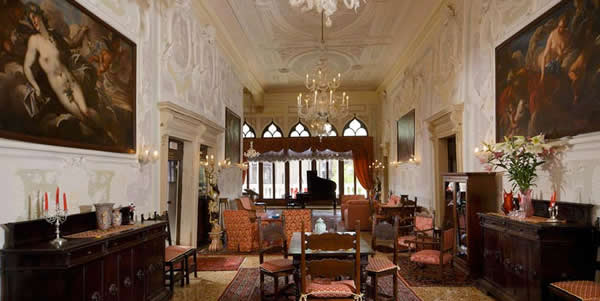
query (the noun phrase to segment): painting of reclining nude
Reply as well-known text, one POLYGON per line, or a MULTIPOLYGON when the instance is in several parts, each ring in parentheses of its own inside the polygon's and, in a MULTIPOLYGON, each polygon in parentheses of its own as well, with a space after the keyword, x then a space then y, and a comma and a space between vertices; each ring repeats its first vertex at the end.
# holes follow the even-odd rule
POLYGON ((562 1, 518 33, 496 48, 496 138, 499 142, 505 136, 521 135, 531 136, 543 133, 549 138, 557 138, 591 132, 600 131, 600 52, 600 0, 570 0, 562 1))
POLYGON ((0 8, 0 137, 31 142, 115 152, 135 153, 135 113, 136 45, 78 4, 70 0, 1 0, 0 8))

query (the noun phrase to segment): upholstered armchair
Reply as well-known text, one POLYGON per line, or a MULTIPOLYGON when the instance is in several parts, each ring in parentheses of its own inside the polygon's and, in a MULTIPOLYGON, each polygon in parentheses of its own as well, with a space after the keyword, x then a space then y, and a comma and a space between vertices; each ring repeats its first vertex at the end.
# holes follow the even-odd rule
POLYGON ((342 220, 346 219, 345 218, 345 214, 344 213, 347 208, 347 203, 352 200, 366 200, 365 196, 363 195, 343 195, 341 198, 341 210, 342 220))
POLYGON ((368 200, 364 199, 360 200, 347 200, 346 207, 343 211, 344 220, 345 228, 351 231, 356 230, 355 227, 357 220, 360 221, 361 229, 367 231, 371 229, 371 220, 370 222, 371 210, 370 205, 368 200))
POLYGON ((283 210, 282 214, 284 219, 284 227, 288 247, 290 244, 291 238, 294 232, 300 232, 304 229, 302 227, 303 223, 305 228, 304 231, 308 232, 312 231, 312 214, 310 209, 290 209, 288 210, 283 210))
POLYGON ((231 251, 249 252, 256 249, 258 247, 257 224, 251 221, 251 217, 249 212, 244 210, 225 210, 223 213, 225 230, 227 237, 227 249, 231 251))

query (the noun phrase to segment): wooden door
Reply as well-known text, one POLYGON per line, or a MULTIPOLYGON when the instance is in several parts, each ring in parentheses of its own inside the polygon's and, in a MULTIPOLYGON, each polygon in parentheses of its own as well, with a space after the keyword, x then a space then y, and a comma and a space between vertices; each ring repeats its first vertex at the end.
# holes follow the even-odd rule
POLYGON ((103 260, 97 260, 86 264, 84 269, 85 287, 85 300, 95 301, 99 301, 103 300, 104 285, 103 278, 103 269, 104 265, 103 260))
POLYGON ((120 300, 124 301, 129 300, 135 300, 134 281, 134 277, 133 255, 133 249, 127 249, 118 253, 119 267, 119 290, 120 300))
POLYGON ((512 266, 510 267, 512 286, 514 289, 514 294, 517 300, 529 300, 528 295, 529 278, 528 275, 530 265, 529 262, 529 251, 532 242, 517 236, 511 236, 512 246, 511 250, 512 258, 512 266))
POLYGON ((103 260, 103 281, 104 297, 103 301, 119 301, 119 259, 117 254, 112 254, 107 256, 103 260))
POLYGON ((484 278, 489 281, 492 282, 501 287, 505 285, 504 271, 502 251, 502 244, 501 235, 499 231, 488 228, 483 228, 485 240, 484 241, 484 278))
POLYGON ((147 299, 151 299, 161 292, 164 287, 164 263, 165 241, 163 237, 160 237, 146 243, 145 249, 147 262, 146 261, 147 271, 147 299))

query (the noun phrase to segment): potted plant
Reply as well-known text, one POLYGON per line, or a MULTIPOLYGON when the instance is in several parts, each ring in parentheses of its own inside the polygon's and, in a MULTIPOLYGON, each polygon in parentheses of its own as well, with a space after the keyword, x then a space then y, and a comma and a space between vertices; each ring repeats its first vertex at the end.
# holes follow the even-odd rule
POLYGON ((537 168, 545 163, 554 152, 553 148, 545 143, 544 135, 539 135, 529 138, 519 136, 505 137, 504 142, 493 144, 483 144, 483 151, 479 153, 481 162, 487 164, 486 169, 491 170, 501 168, 507 171, 509 180, 512 184, 513 191, 518 188, 520 193, 519 200, 519 211, 511 214, 523 217, 528 217, 533 215, 533 207, 531 201, 532 188, 537 177, 537 168))

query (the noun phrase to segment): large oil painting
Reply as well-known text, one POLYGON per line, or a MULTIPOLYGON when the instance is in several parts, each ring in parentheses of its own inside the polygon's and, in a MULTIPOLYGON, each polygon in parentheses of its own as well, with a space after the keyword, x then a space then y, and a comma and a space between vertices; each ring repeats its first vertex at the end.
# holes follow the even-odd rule
POLYGON ((227 107, 226 112, 226 122, 225 145, 225 158, 230 160, 233 163, 241 163, 241 120, 239 116, 229 109, 227 107))
POLYGON ((125 153, 135 152, 135 114, 136 48, 135 44, 87 10, 72 0, 2 0, 0 7, 0 137, 39 143, 125 153))
POLYGON ((502 140, 504 136, 522 135, 529 136, 545 133, 548 138, 557 138, 591 132, 600 130, 598 119, 600 115, 600 0, 566 0, 561 2, 502 44, 496 48, 496 140, 502 140))
POLYGON ((411 110, 397 121, 397 161, 407 161, 412 158, 414 158, 415 150, 415 110, 411 110))

